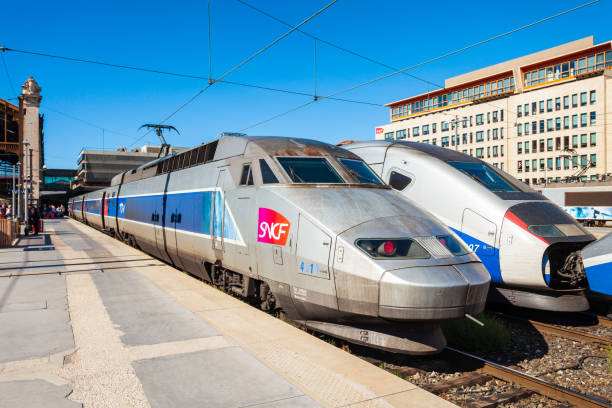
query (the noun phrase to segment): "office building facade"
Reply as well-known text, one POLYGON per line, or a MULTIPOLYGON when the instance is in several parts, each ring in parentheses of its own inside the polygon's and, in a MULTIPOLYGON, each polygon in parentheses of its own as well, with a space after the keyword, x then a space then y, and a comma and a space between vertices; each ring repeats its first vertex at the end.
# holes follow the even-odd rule
POLYGON ((607 180, 612 173, 612 90, 612 42, 593 45, 593 36, 448 79, 444 88, 388 104, 391 116, 391 123, 376 127, 375 139, 402 140, 429 143, 460 151, 482 159, 529 184, 539 185, 557 182, 607 180))

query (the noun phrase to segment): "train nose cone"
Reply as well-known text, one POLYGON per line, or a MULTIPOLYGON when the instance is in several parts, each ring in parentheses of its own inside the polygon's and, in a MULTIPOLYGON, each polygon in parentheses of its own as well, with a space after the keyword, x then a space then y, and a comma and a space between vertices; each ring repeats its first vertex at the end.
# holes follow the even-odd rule
POLYGON ((386 271, 380 280, 379 315, 385 318, 400 320, 443 320, 463 317, 465 313, 480 313, 484 308, 490 280, 488 273, 480 263, 467 263, 455 265, 420 266, 386 271))

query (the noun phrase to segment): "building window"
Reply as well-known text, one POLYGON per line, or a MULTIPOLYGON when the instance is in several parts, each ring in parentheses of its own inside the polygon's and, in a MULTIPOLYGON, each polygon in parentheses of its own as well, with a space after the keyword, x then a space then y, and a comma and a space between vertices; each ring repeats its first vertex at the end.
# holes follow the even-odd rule
POLYGON ((532 102, 531 109, 533 115, 536 115, 537 109, 537 102, 532 102))
POLYGON ((532 143, 532 151, 533 153, 537 153, 537 140, 533 140, 532 143))
POLYGON ((587 92, 582 92, 580 95, 580 105, 583 106, 587 105, 587 92))
POLYGON ((500 138, 503 139, 504 137, 504 128, 500 128, 500 138))
POLYGON ((484 158, 484 149, 482 148, 477 148, 476 151, 476 157, 480 158, 484 158))
POLYGON ((596 133, 591 133, 590 136, 590 146, 596 146, 596 133))
POLYGON ((487 147, 487 157, 489 158, 491 157, 490 153, 491 149, 490 147, 487 147))
POLYGON ((548 138, 547 141, 547 151, 552 151, 553 149, 553 140, 552 138, 548 138))
POLYGON ((433 138, 432 141, 432 145, 437 145, 437 138, 433 138))
POLYGON ((394 132, 388 132, 384 134, 384 136, 386 140, 390 140, 394 139, 394 132))
POLYGON ((572 159, 572 166, 573 168, 577 168, 578 166, 578 161, 579 157, 577 156, 573 156, 572 159))
POLYGON ((491 138, 491 129, 488 129, 487 132, 487 140, 490 140, 491 138))
POLYGON ((572 128, 577 128, 578 126, 578 115, 572 115, 572 128))
MULTIPOLYGON (((501 156, 503 157, 504 155, 504 147, 502 144, 500 147, 501 156)), ((502 164, 502 170, 503 168, 503 162, 502 164)))
POLYGON ((419 127, 417 126, 418 127, 413 127, 413 137, 415 137, 419 136, 419 127))
POLYGON ((553 119, 547 119, 547 131, 549 131, 549 132, 554 130, 553 125, 553 119))
POLYGON ((544 170, 545 166, 545 159, 541 158, 543 159, 540 159, 539 164, 539 170, 542 171, 544 170))
POLYGON ((553 108, 553 101, 552 99, 548 99, 546 102, 547 106, 547 112, 552 112, 553 108))
POLYGON ((429 139, 425 139, 421 141, 423 142, 421 143, 429 144, 429 139))
POLYGON ((560 137, 556 137, 555 140, 555 150, 559 151, 560 149, 561 151, 561 139, 560 137))
POLYGON ((437 129, 437 123, 432 123, 432 133, 436 133, 437 129))
POLYGON ((524 127, 524 131, 525 135, 529 135, 530 134, 530 130, 529 123, 525 123, 524 127))
POLYGON ((477 131, 476 134, 476 142, 483 142, 484 140, 484 132, 482 131, 477 131))
POLYGON ((563 143, 564 149, 568 149, 569 147, 569 136, 564 136, 563 139, 563 143))
POLYGON ((572 148, 577 148, 578 146, 578 137, 577 135, 573 135, 572 138, 572 148))
POLYGON ((583 127, 587 126, 587 113, 582 113, 580 117, 580 126, 583 127))
POLYGON ((596 154, 591 154, 590 157, 590 162, 592 167, 595 167, 596 165, 596 154))
POLYGON ((561 130, 561 117, 557 117, 556 119, 555 117, 555 130, 561 130))
POLYGON ((544 101, 542 100, 543 101, 539 101, 539 113, 544 113, 544 101))
POLYGON ((405 139, 406 137, 406 129, 404 129, 396 131, 396 139, 405 139))
POLYGON ((545 131, 545 127, 544 120, 540 120, 539 125, 539 131, 540 133, 544 133, 545 131))
POLYGON ((493 146, 493 157, 497 157, 498 155, 498 146, 493 146))
POLYGON ((545 148, 545 141, 544 139, 540 139, 539 142, 539 150, 540 152, 544 152, 545 148))
POLYGON ((594 104, 596 101, 596 92, 597 91, 593 90, 591 91, 590 92, 590 104, 594 104))
POLYGON ((517 134, 518 136, 522 136, 522 124, 517 124, 517 134))
POLYGON ((449 123, 444 121, 442 122, 441 123, 441 131, 448 131, 449 129, 449 123))
POLYGON ((529 116, 529 104, 525 104, 524 106, 524 110, 525 116, 529 116))
POLYGON ((561 157, 557 157, 555 160, 555 162, 556 166, 555 166, 557 170, 560 170, 561 168, 561 157))
POLYGON ((525 154, 529 154, 530 152, 530 142, 525 142, 524 146, 525 148, 525 154))
POLYGON ((428 135, 429 133, 429 125, 423 125, 422 129, 423 133, 423 135, 428 135))
POLYGON ((590 124, 591 126, 596 125, 596 112, 592 111, 594 112, 590 112, 590 124))
POLYGON ((503 123, 504 119, 504 111, 502 108, 500 111, 500 121, 502 121, 503 123))
POLYGON ((586 167, 588 163, 587 160, 587 155, 581 155, 581 166, 586 167))
POLYGON ((537 121, 533 121, 532 124, 532 134, 537 134, 537 121))
POLYGON ((569 166, 570 160, 570 158, 566 156, 567 157, 564 157, 563 163, 564 169, 569 169, 570 165, 569 166))
POLYGON ((487 123, 490 123, 491 119, 491 113, 489 112, 487 112, 487 123))
POLYGON ((518 142, 517 145, 517 154, 522 154, 522 148, 523 144, 522 142, 518 142))
POLYGON ((572 97, 572 107, 577 107, 578 105, 578 94, 573 94, 572 97))
POLYGON ((479 114, 477 115, 476 116, 476 125, 482 125, 484 122, 484 116, 483 114, 479 114))
POLYGON ((493 140, 497 140, 498 138, 498 130, 499 129, 495 128, 493 130, 493 140))
POLYGON ((517 172, 521 173, 522 171, 522 161, 518 161, 517 164, 517 172))
POLYGON ((565 95, 567 96, 564 96, 563 101, 563 107, 564 109, 568 109, 569 107, 569 95, 565 95))
POLYGON ((448 147, 449 145, 449 138, 447 135, 446 137, 442 137, 441 140, 441 146, 444 147, 448 147))
POLYGON ((583 147, 587 147, 587 134, 582 134, 580 137, 580 146, 583 147))
POLYGON ((569 116, 564 116, 563 121, 564 125, 564 129, 569 129, 569 116))
POLYGON ((561 99, 562 98, 558 97, 556 98, 555 99, 555 110, 558 111, 561 109, 561 99))
POLYGON ((553 158, 548 158, 547 161, 547 170, 553 170, 553 158))
POLYGON ((517 117, 522 117, 522 105, 518 105, 517 108, 517 117))
POLYGON ((529 172, 530 165, 530 161, 528 160, 526 160, 525 163, 525 172, 529 172))

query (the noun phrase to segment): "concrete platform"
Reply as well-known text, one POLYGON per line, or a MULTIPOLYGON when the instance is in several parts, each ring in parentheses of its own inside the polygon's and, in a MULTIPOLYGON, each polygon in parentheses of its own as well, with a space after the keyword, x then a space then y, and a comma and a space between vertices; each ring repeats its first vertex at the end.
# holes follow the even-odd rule
POLYGON ((16 247, 0 250, 0 407, 275 407, 447 407, 453 405, 403 380, 217 290, 143 253, 73 220, 46 220, 44 235, 22 238, 16 247))

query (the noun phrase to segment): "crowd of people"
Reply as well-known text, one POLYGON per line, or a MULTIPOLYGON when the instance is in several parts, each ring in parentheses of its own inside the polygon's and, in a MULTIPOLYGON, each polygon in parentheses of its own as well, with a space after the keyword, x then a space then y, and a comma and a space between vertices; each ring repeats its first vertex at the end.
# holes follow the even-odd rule
MULTIPOLYGON (((30 205, 29 204, 27 212, 28 220, 28 228, 27 232, 31 232, 37 235, 42 229, 42 225, 41 218, 53 219, 57 218, 61 218, 66 214, 64 204, 56 206, 52 204, 51 205, 47 205, 42 208, 30 205)), ((18 217, 11 204, 2 203, 0 206, 0 219, 11 219, 18 217)))

